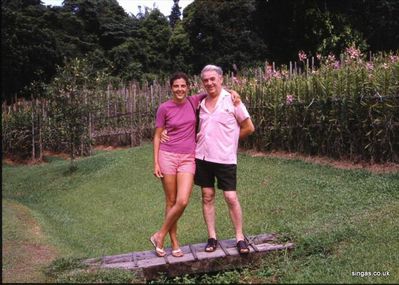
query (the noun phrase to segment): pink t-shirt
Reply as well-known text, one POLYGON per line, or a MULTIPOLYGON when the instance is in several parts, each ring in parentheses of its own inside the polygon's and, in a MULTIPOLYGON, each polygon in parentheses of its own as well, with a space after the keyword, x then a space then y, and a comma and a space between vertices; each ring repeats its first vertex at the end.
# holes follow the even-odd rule
POLYGON ((160 149, 164 151, 183 154, 194 153, 196 145, 195 138, 195 127, 196 119, 194 110, 198 107, 200 100, 207 95, 202 94, 187 97, 187 98, 184 102, 179 104, 170 99, 159 106, 156 116, 156 128, 160 128, 162 127, 166 129, 169 137, 169 141, 160 144, 160 149), (190 100, 192 104, 188 101, 190 100))
POLYGON ((214 110, 212 113, 208 111, 205 105, 205 100, 202 101, 200 105, 200 130, 197 136, 198 141, 197 142, 195 158, 205 160, 211 162, 226 164, 237 164, 237 153, 240 128, 240 123, 250 117, 250 116, 245 106, 241 103, 237 106, 234 106, 229 93, 223 89, 219 97, 214 110))

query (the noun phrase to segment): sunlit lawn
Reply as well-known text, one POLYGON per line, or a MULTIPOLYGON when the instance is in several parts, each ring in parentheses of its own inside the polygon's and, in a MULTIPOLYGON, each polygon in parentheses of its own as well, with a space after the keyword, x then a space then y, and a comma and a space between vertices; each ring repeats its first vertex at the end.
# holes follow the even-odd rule
MULTIPOLYGON (((246 270, 244 275, 234 275, 233 282, 247 282, 316 283, 399 283, 399 240, 397 236, 399 229, 399 173, 379 175, 359 170, 343 170, 297 161, 251 156, 240 154, 238 168, 238 191, 244 213, 245 230, 248 235, 276 232, 293 241, 297 247, 290 253, 282 253, 266 257, 260 266, 246 270), (354 276, 357 272, 381 272, 381 276, 354 276), (389 276, 383 276, 383 272, 389 272, 389 276)), ((140 147, 109 152, 99 152, 93 156, 78 160, 78 170, 72 174, 68 172, 68 162, 60 159, 53 160, 49 163, 33 166, 3 166, 3 198, 21 203, 31 209, 47 235, 63 256, 92 257, 152 249, 148 237, 159 228, 162 222, 164 209, 164 194, 160 183, 152 174, 151 144, 140 147)), ((190 203, 179 223, 179 236, 182 244, 205 242, 207 237, 201 210, 200 189, 195 187, 190 203)), ((222 193, 217 190, 217 226, 219 238, 232 238, 234 234, 222 193)), ((12 233, 3 227, 3 240, 12 233)), ((222 282, 224 277, 214 282, 222 282)))

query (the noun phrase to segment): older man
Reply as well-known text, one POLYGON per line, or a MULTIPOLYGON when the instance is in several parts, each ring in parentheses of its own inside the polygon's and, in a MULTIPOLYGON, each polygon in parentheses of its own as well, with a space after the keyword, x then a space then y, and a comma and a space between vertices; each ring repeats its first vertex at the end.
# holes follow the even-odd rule
POLYGON ((207 93, 207 97, 200 103, 200 130, 197 136, 196 156, 196 165, 195 184, 202 188, 202 197, 203 215, 207 226, 208 234, 208 240, 205 251, 210 252, 215 251, 218 244, 216 232, 215 217, 215 178, 217 181, 217 187, 223 191, 224 198, 228 206, 230 217, 234 225, 237 245, 237 249, 241 255, 250 252, 243 233, 243 223, 242 212, 236 190, 237 151, 239 139, 242 139, 254 132, 254 126, 246 108, 242 103, 237 106, 233 105, 230 95, 226 90, 222 88, 223 78, 223 72, 220 67, 213 65, 206 65, 201 72, 201 79, 207 93))

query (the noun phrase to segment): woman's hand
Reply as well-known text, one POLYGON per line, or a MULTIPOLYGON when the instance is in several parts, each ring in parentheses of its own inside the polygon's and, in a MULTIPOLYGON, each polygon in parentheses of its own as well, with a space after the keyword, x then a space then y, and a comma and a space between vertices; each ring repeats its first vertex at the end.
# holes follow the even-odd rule
POLYGON ((163 175, 158 164, 157 163, 154 167, 154 173, 153 173, 155 177, 159 178, 163 178, 163 175))
POLYGON ((237 106, 242 102, 241 99, 240 95, 235 91, 233 90, 227 90, 231 95, 232 103, 233 101, 234 106, 237 106))

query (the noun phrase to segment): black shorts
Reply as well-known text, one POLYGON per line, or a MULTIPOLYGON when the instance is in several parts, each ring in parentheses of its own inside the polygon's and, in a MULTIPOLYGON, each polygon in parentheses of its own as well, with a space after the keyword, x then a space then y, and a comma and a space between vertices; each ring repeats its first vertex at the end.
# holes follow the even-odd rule
POLYGON ((205 160, 196 159, 196 170, 194 179, 194 183, 199 186, 203 187, 207 187, 214 188, 215 182, 215 177, 217 180, 217 187, 225 191, 236 191, 236 180, 237 164, 223 164, 205 161, 205 160))

